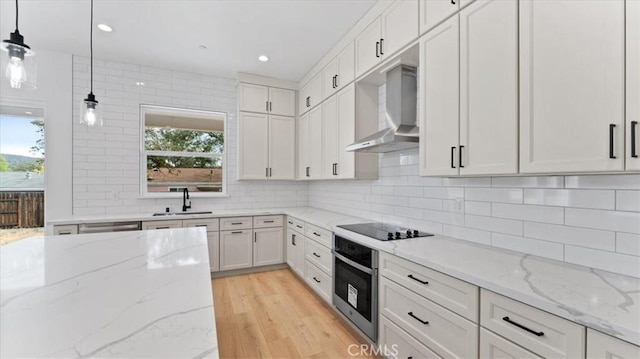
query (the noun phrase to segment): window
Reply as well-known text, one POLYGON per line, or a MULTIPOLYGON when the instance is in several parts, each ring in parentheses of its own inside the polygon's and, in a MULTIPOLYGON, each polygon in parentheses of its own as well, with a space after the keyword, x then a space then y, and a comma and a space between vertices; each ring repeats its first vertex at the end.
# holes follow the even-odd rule
POLYGON ((226 113, 141 105, 142 126, 141 137, 142 148, 141 171, 141 196, 146 197, 180 197, 185 187, 196 196, 226 196, 226 166, 225 143, 226 113))

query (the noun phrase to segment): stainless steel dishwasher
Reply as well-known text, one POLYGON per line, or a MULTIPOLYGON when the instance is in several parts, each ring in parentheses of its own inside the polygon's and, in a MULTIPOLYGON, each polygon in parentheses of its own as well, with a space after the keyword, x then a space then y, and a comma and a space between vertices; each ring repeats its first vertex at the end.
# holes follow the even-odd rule
POLYGON ((109 232, 134 231, 141 230, 141 224, 140 220, 135 222, 110 222, 94 223, 80 224, 78 230, 78 234, 98 233, 109 232))

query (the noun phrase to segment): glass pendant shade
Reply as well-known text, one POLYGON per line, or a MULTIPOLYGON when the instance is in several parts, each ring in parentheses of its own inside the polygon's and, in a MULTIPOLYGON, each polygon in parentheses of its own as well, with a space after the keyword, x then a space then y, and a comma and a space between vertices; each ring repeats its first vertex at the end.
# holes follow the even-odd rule
POLYGON ((95 98, 92 92, 87 97, 87 98, 82 101, 80 111, 80 116, 79 121, 80 123, 90 127, 97 126, 103 126, 103 122, 102 109, 99 103, 95 98))
POLYGON ((0 55, 1 60, 0 67, 4 70, 4 74, 9 83, 10 87, 17 89, 36 89, 37 69, 36 53, 30 49, 31 48, 24 43, 23 38, 17 30, 10 35, 10 39, 2 41, 1 48, 4 53, 0 55))

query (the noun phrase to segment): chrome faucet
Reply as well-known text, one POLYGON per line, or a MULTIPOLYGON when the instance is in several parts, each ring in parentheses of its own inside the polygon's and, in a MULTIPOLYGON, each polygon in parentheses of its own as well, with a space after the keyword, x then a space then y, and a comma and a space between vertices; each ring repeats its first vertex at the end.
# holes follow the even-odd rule
POLYGON ((191 208, 191 202, 190 200, 188 206, 186 200, 189 199, 189 193, 188 188, 185 187, 183 190, 183 202, 182 211, 185 212, 189 209, 191 208))

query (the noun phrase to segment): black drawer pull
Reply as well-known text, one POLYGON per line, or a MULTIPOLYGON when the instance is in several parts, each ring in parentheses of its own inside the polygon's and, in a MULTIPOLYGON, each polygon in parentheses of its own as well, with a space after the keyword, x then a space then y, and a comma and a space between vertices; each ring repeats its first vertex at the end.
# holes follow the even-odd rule
POLYGON ((506 317, 501 318, 505 321, 517 327, 535 335, 539 337, 544 335, 544 332, 537 332, 520 324, 510 320, 508 316, 504 316, 506 317))
POLYGON ((378 42, 380 41, 376 42, 376 57, 379 58, 380 56, 379 52, 380 50, 379 51, 380 46, 380 42, 378 42))
POLYGON ((455 165, 454 160, 456 147, 454 146, 455 147, 451 147, 451 168, 456 168, 455 165))
POLYGON ((231 234, 240 234, 244 232, 241 231, 232 231, 231 234))
POLYGON ((154 229, 168 229, 171 227, 157 227, 154 229))
POLYGON ((414 315, 413 312, 408 312, 407 314, 418 321, 425 325, 427 325, 430 323, 427 321, 425 321, 414 315))
POLYGON ((299 225, 296 225, 296 227, 302 229, 303 227, 299 225))
POLYGON ((459 161, 458 163, 460 168, 464 168, 462 158, 463 160, 463 150, 464 146, 460 145, 462 146, 459 146, 459 161))
POLYGON ((241 222, 232 222, 231 225, 240 225, 243 223, 241 222))
POLYGON ((636 151, 636 128, 638 125, 638 121, 631 121, 631 157, 634 158, 638 158, 638 155, 636 151))
POLYGON ((264 220, 266 221, 262 221, 265 223, 274 223, 274 220, 264 220))
POLYGON ((322 282, 315 277, 313 277, 314 281, 318 282, 316 283, 320 283, 322 282))
POLYGON ((321 236, 321 235, 315 232, 312 233, 317 236, 321 236))
POLYGON ((207 225, 205 224, 196 224, 195 227, 207 227, 207 225))
POLYGON ((609 158, 612 159, 616 159, 616 157, 614 151, 614 133, 616 125, 614 124, 610 124, 609 127, 609 158))
POLYGON ((423 281, 415 277, 411 274, 410 275, 409 273, 408 278, 410 278, 422 284, 426 284, 425 285, 429 283, 428 281, 423 281))
POLYGON ((383 43, 384 39, 381 38, 380 41, 380 55, 384 55, 383 48, 383 43))
POLYGON ((322 257, 321 256, 314 252, 313 251, 313 255, 318 258, 322 257))
POLYGON ((293 224, 293 222, 292 221, 288 221, 289 224, 293 224))

